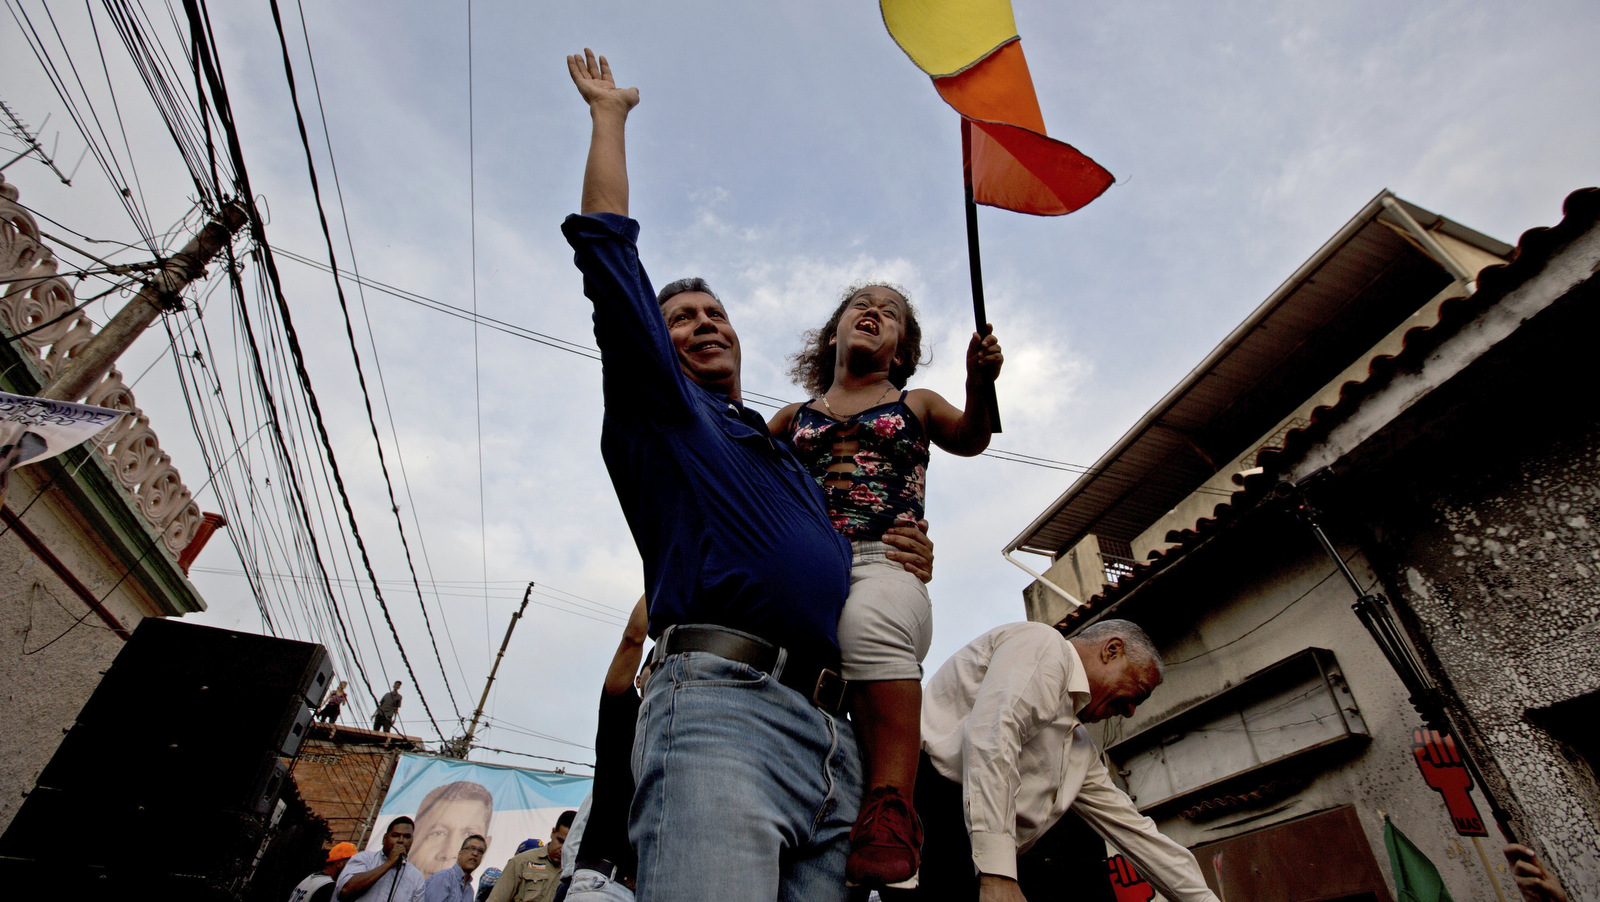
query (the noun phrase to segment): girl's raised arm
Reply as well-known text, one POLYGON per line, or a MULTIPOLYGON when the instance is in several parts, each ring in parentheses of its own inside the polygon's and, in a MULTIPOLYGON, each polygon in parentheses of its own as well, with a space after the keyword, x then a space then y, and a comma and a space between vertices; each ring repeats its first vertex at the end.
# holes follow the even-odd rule
POLYGON ((923 389, 913 391, 908 399, 915 401, 924 409, 921 415, 931 440, 946 451, 961 456, 977 456, 988 447, 993 432, 988 416, 985 387, 997 379, 1003 364, 1003 354, 991 326, 989 334, 983 337, 974 332, 967 351, 966 410, 959 410, 936 392, 923 389))

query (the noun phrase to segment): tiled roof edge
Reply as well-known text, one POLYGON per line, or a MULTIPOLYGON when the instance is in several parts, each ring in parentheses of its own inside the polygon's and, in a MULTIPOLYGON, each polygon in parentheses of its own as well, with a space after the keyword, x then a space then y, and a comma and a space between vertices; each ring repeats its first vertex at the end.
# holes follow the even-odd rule
POLYGON ((1281 447, 1262 450, 1253 462, 1265 472, 1245 477, 1232 477, 1239 489, 1188 528, 1170 531, 1165 538, 1174 546, 1151 554, 1147 560, 1134 564, 1132 573, 1089 599, 1065 618, 1065 624, 1083 623, 1131 593, 1157 573, 1176 562, 1265 498, 1276 485, 1274 462, 1293 459, 1352 413, 1361 400, 1388 384, 1395 374, 1422 360, 1459 329, 1539 272, 1555 253, 1600 220, 1600 187, 1588 187, 1571 192, 1563 201, 1563 219, 1554 226, 1533 228, 1521 234, 1509 262, 1484 268, 1478 275, 1476 293, 1442 301, 1435 324, 1418 326, 1406 332, 1398 355, 1377 354, 1368 361, 1366 378, 1344 382, 1335 404, 1315 407, 1306 426, 1287 431, 1281 447))

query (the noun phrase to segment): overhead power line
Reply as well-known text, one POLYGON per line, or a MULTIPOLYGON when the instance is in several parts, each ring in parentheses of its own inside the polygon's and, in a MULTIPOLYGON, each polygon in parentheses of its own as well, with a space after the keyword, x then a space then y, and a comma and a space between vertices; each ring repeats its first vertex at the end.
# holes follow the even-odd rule
MULTIPOLYGON (((461 711, 455 699, 436 639, 415 568, 379 433, 347 303, 340 280, 336 276, 333 281, 358 379, 370 428, 388 497, 430 642, 453 709, 459 720, 461 711)), ((270 0, 270 6, 280 44, 285 74, 306 159, 309 177, 322 231, 326 243, 330 267, 337 269, 337 260, 330 228, 322 200, 313 156, 303 114, 301 110, 278 1, 270 0)))
POLYGON ((247 202, 253 239, 271 289, 300 385, 310 408, 314 424, 364 567, 372 583, 374 595, 429 721, 441 739, 445 738, 434 717, 379 586, 368 550, 359 530, 352 503, 342 477, 321 410, 312 386, 272 253, 248 178, 239 137, 216 56, 215 38, 210 29, 204 0, 183 0, 202 66, 212 95, 213 107, 221 121, 241 196, 247 202))
MULTIPOLYGON (((475 322, 509 335, 592 360, 600 360, 599 349, 529 329, 516 324, 479 314, 467 309, 368 277, 340 270, 339 276, 409 303, 462 319, 475 322)), ((1099 475, 1116 480, 1135 481, 1130 477, 1123 477, 1108 473, 1102 468, 998 449, 983 451, 983 456, 1014 463, 1084 475, 1099 475)), ((745 389, 743 393, 748 401, 765 407, 780 408, 793 402, 779 397, 745 389)), ((287 250, 279 249, 278 253, 289 260, 326 272, 332 272, 327 265, 287 250)), ((1225 497, 1232 495, 1229 491, 1200 486, 1195 492, 1225 497)))
POLYGON ((19 0, 8 0, 7 6, 35 57, 80 134, 85 138, 90 152, 108 181, 117 192, 119 200, 151 253, 159 253, 148 218, 133 199, 133 190, 100 124, 98 113, 83 87, 74 62, 53 22, 48 5, 44 7, 73 77, 83 95, 83 107, 88 110, 87 115, 82 111, 66 80, 45 46, 43 38, 19 0), (95 138, 88 122, 92 119, 104 143, 104 148, 95 138))
MULTIPOLYGON (((533 330, 483 314, 475 314, 469 309, 461 307, 345 270, 339 270, 338 276, 404 301, 470 322, 474 322, 509 335, 597 361, 601 358, 596 348, 533 330)), ((277 254, 287 259, 326 273, 333 272, 326 264, 287 249, 275 248, 277 254)))
MULTIPOLYGON (((426 537, 411 488, 404 452, 387 388, 383 365, 366 300, 365 289, 358 281, 356 291, 372 352, 375 372, 395 451, 396 458, 425 569, 435 594, 435 603, 449 647, 464 685, 470 685, 453 639, 449 618, 445 617, 438 598, 426 537)), ((304 45, 335 190, 352 271, 359 274, 360 268, 354 245, 335 152, 333 147, 327 113, 323 103, 315 56, 313 52, 303 3, 296 0, 304 45)))
MULTIPOLYGON (((103 0, 104 12, 88 5, 89 29, 75 34, 57 29, 52 7, 21 0, 8 0, 8 7, 85 140, 85 153, 93 151, 143 239, 142 249, 160 254, 174 236, 190 232, 188 219, 195 214, 204 219, 234 183, 218 176, 229 169, 217 163, 202 68, 203 29, 181 27, 172 4, 166 4, 184 63, 175 64, 171 36, 155 26, 143 5, 125 0, 103 0), (139 192, 139 178, 128 134, 123 131, 127 79, 115 80, 109 71, 115 62, 102 44, 99 16, 107 14, 192 174, 201 200, 166 232, 155 229, 139 192), (76 48, 63 38, 91 39, 105 80, 98 96, 86 86, 95 66, 76 67, 76 48), (95 108, 101 96, 109 99, 112 115, 102 117, 95 108), (113 136, 120 138, 124 151, 114 151, 113 136), (184 44, 194 47, 192 55, 181 53, 184 44), (61 46, 45 45, 51 35, 61 46), (194 84, 193 97, 182 88, 194 84), (185 68, 192 68, 192 83, 185 68)), ((276 540, 286 564, 303 563, 307 572, 325 572, 317 553, 317 537, 296 472, 298 454, 316 443, 294 435, 290 452, 275 413, 238 429, 217 375, 207 367, 205 356, 215 361, 201 316, 208 296, 225 281, 219 279, 195 301, 196 306, 175 315, 188 320, 181 329, 167 329, 187 409, 210 478, 193 492, 198 495, 215 482, 219 503, 228 516, 228 532, 249 575, 260 571, 262 562, 254 556, 254 535, 266 537, 265 550, 276 540), (268 427, 273 431, 271 447, 288 473, 274 472, 262 483, 269 488, 277 477, 281 507, 257 493, 258 481, 249 473, 250 441, 268 427), (272 517, 284 511, 300 514, 303 528, 272 517)), ((256 578, 251 584, 266 633, 277 635, 285 629, 325 642, 348 674, 361 673, 361 682, 372 695, 359 645, 349 633, 333 583, 324 581, 326 609, 303 588, 278 585, 256 578), (299 598, 306 619, 303 631, 293 624, 292 600, 299 598), (336 620, 344 641, 331 633, 336 620)), ((58 275, 104 278, 115 292, 127 283, 118 279, 145 264, 117 265, 46 234, 47 241, 93 260, 104 269, 86 268, 58 275)), ((256 350, 256 335, 249 335, 260 394, 244 394, 245 355, 239 355, 240 400, 247 408, 261 397, 274 412, 271 381, 256 350)), ((249 315, 231 246, 227 281, 239 303, 238 319, 250 333, 249 315)), ((261 344, 270 356, 280 347, 270 325, 261 344)), ((292 418, 299 399, 291 390, 278 394, 292 418)), ((85 315, 82 308, 100 297, 79 298, 66 316, 85 315)), ((108 257, 142 246, 118 241, 108 257)), ((60 226, 85 241, 101 241, 76 230, 60 226)), ((38 322, 15 339, 52 324, 38 322)), ((50 216, 34 211, 42 222, 61 223, 50 216)), ((313 490, 312 495, 321 511, 321 494, 313 490)), ((324 518, 321 532, 332 535, 324 518)), ((150 366, 166 357, 165 349, 150 366)))
POLYGON ((594 763, 581 762, 528 753, 478 745, 474 748, 486 751, 554 762, 579 766, 594 769, 594 763))
MULTIPOLYGON (((531 603, 556 611, 612 625, 620 625, 626 623, 626 616, 617 609, 593 603, 595 607, 584 607, 567 598, 536 592, 536 594, 561 604, 552 604, 531 600, 531 603)), ((229 576, 243 576, 284 582, 316 584, 317 580, 310 576, 262 571, 251 573, 246 571, 223 568, 209 568, 196 566, 192 568, 193 572, 229 576)), ((481 599, 483 592, 460 592, 438 591, 439 597, 481 599)), ((500 600, 512 601, 520 598, 520 594, 506 593, 495 593, 491 597, 500 600)), ((462 589, 479 588, 493 592, 493 588, 481 583, 471 583, 457 587, 462 589)), ((334 578, 334 582, 357 587, 364 585, 363 581, 334 578)), ((384 584, 404 584, 398 580, 382 580, 384 584)))
MULTIPOLYGON (((472 0, 466 0, 466 28, 469 197, 469 260, 473 322, 473 365, 475 412, 475 429, 480 520, 480 551, 483 577, 487 581, 487 536, 483 457, 480 349, 477 318, 478 300, 476 240, 475 175, 475 120, 472 0)), ((486 650, 492 646, 492 635, 489 628, 488 598, 486 594, 484 602, 486 637, 486 650)))

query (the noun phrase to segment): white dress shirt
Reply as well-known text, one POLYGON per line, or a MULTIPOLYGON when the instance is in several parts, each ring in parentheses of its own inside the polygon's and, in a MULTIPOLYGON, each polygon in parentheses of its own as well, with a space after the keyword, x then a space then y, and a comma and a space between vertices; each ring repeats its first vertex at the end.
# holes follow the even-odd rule
POLYGON ((961 785, 974 862, 978 873, 1017 878, 1016 858, 1057 822, 1069 806, 1132 862, 1140 875, 1172 902, 1215 902, 1192 853, 1160 832, 1113 783, 1077 713, 1090 701, 1090 685, 1076 650, 1054 627, 1034 621, 998 626, 958 651, 928 680, 921 717, 922 746, 938 773, 961 785))

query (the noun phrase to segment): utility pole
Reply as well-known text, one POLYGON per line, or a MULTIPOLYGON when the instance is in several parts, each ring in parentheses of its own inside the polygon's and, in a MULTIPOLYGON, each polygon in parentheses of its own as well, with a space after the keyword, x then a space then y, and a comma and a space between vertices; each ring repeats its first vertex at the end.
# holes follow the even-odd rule
POLYGON ((55 379, 40 391, 39 398, 71 402, 78 400, 110 369, 120 355, 162 312, 181 309, 181 293, 190 283, 204 275, 207 265, 248 221, 247 207, 236 198, 224 206, 180 252, 165 261, 134 299, 127 304, 88 342, 55 379))
POLYGON ((530 599, 535 583, 530 581, 518 610, 513 614, 489 675, 478 705, 463 736, 446 744, 445 755, 463 760, 467 757, 476 728, 481 718, 491 688, 515 627, 525 611, 530 599))

